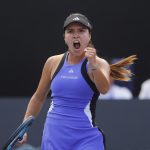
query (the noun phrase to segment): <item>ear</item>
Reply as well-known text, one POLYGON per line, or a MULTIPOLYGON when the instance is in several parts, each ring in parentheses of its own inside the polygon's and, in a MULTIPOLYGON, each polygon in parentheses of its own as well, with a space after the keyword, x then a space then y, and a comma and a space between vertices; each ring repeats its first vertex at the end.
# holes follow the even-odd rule
POLYGON ((66 44, 65 34, 64 32, 63 37, 65 44, 66 44))
POLYGON ((92 39, 91 34, 91 33, 89 31, 89 41, 91 41, 91 37, 92 39))

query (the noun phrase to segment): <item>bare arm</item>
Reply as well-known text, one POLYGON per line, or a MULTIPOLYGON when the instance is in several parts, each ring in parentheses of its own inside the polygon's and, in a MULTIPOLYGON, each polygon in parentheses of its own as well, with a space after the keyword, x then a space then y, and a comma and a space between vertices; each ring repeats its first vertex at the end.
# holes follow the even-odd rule
POLYGON ((99 58, 97 58, 95 69, 91 71, 92 77, 92 79, 100 93, 104 94, 109 90, 110 84, 110 67, 108 63, 104 60, 99 58))
POLYGON ((30 116, 31 115, 35 116, 36 117, 40 111, 46 98, 49 91, 50 82, 51 78, 51 68, 52 58, 49 58, 46 62, 43 68, 43 69, 40 81, 36 91, 35 92, 31 98, 28 105, 25 115, 24 120, 30 116))
MULTIPOLYGON (((43 68, 42 75, 38 86, 37 89, 31 98, 28 105, 24 118, 25 121, 30 115, 31 117, 31 115, 36 117, 39 113, 43 105, 49 91, 51 79, 58 65, 60 60, 62 57, 62 55, 60 55, 56 57, 54 56, 49 58, 46 62, 43 68)), ((27 133, 25 133, 22 140, 18 143, 22 144, 26 142, 27 142, 27 133)))
POLYGON ((105 93, 109 90, 110 84, 110 67, 106 60, 100 58, 96 56, 96 50, 93 48, 88 48, 84 51, 86 51, 85 56, 87 57, 89 65, 88 66, 88 73, 91 79, 95 84, 100 93, 105 93))

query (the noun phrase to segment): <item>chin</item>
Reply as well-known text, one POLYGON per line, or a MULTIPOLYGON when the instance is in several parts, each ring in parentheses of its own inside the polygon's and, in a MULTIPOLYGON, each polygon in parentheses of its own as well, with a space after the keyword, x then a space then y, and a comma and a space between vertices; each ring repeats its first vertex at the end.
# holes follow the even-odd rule
POLYGON ((75 49, 74 51, 74 55, 75 54, 79 56, 83 54, 85 52, 83 50, 79 49, 75 49))

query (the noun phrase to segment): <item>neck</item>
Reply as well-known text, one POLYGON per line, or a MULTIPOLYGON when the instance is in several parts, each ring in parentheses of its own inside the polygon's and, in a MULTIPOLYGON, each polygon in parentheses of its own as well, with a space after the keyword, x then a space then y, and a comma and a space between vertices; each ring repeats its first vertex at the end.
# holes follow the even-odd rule
POLYGON ((76 64, 80 63, 80 62, 84 57, 84 53, 81 55, 80 56, 76 56, 74 55, 69 52, 68 55, 67 60, 69 64, 76 64))

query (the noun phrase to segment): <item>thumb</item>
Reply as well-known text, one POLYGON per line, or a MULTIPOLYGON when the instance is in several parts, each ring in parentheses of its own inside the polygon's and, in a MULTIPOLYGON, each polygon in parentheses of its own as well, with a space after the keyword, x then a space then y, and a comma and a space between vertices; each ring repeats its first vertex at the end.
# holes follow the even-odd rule
POLYGON ((23 144, 27 142, 27 141, 28 136, 26 132, 25 134, 24 134, 22 139, 18 141, 20 143, 18 144, 23 144))

